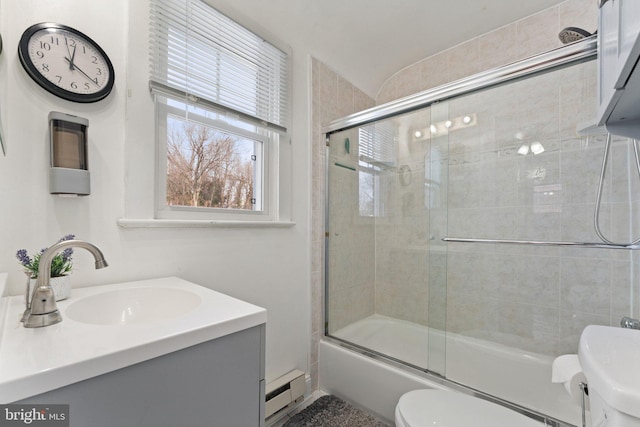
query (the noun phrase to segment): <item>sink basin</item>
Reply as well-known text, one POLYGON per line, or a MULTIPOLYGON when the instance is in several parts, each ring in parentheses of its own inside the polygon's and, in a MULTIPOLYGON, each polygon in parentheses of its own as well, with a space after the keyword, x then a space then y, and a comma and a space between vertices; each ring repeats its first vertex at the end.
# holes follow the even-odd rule
POLYGON ((100 325, 124 325, 145 323, 178 317, 191 311, 200 305, 202 299, 196 294, 186 290, 171 288, 142 287, 113 290, 85 297, 70 304, 63 313, 63 317, 79 322, 100 325))

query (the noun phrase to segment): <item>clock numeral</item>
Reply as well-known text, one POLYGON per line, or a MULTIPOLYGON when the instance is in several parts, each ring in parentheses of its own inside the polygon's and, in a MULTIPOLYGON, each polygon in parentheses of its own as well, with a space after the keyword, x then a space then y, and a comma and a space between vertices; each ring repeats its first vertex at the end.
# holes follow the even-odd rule
POLYGON ((100 68, 96 68, 97 74, 98 75, 102 75, 101 69, 100 68))
POLYGON ((65 43, 70 47, 75 47, 76 45, 76 41, 73 39, 71 39, 65 38, 65 43))
POLYGON ((71 82, 70 87, 73 89, 77 89, 77 83, 75 82, 71 82))
POLYGON ((59 41, 58 37, 51 36, 51 44, 59 45, 59 41))
POLYGON ((55 78, 57 78, 58 82, 58 84, 60 84, 62 79, 62 76, 58 75, 56 75, 55 78))
POLYGON ((92 60, 91 62, 94 64, 95 64, 99 63, 96 61, 98 60, 96 56, 91 56, 92 60))
POLYGON ((48 64, 44 64, 43 62, 42 67, 43 71, 48 72, 50 71, 48 64))
POLYGON ((90 85, 87 83, 84 84, 84 89, 87 90, 91 89, 90 88, 90 85))
POLYGON ((45 55, 44 52, 40 51, 37 51, 36 54, 39 57, 37 58, 43 59, 45 55))
POLYGON ((40 41, 40 48, 46 50, 46 51, 50 51, 51 50, 51 46, 50 44, 46 42, 40 41))

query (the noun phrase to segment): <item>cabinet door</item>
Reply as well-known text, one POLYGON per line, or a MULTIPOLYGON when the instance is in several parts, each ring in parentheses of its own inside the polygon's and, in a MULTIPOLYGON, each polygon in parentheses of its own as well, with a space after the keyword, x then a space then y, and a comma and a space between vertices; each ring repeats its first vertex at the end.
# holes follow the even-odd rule
POLYGON ((640 54, 640 0, 607 0, 600 9, 598 30, 599 92, 598 125, 604 125, 618 101, 640 54))
POLYGON ((618 78, 615 84, 615 88, 619 89, 624 87, 635 65, 640 54, 640 44, 639 40, 640 30, 640 1, 636 0, 611 0, 617 10, 619 26, 617 31, 618 35, 618 55, 616 67, 618 78))
POLYGON ((174 352, 35 396, 15 403, 52 404, 69 404, 71 427, 264 427, 264 324, 174 352))

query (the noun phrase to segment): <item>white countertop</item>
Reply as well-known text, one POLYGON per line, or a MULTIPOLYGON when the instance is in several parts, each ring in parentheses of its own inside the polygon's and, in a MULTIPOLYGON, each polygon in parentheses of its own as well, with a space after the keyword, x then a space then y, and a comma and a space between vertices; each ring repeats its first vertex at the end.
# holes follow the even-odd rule
POLYGON ((64 321, 57 324, 41 328, 25 329, 20 321, 24 308, 24 296, 19 296, 0 298, 0 404, 9 403, 87 379, 194 345, 266 323, 267 310, 209 289, 175 277, 164 278, 74 289, 69 299, 57 302, 64 321), (193 310, 180 316, 141 324, 117 325, 99 325, 77 322, 64 315, 66 308, 74 302, 86 297, 113 290, 143 287, 176 288, 193 292, 201 298, 201 303, 193 310))

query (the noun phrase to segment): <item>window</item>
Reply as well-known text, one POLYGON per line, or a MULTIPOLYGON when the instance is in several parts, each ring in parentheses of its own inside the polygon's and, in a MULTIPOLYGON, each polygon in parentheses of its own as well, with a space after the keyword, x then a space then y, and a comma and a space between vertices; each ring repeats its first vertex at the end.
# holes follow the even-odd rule
POLYGON ((286 140, 289 114, 288 103, 288 54, 216 10, 202 0, 151 0, 151 61, 150 88, 156 103, 157 173, 157 192, 156 214, 157 218, 276 220, 277 216, 277 181, 279 160, 279 144, 286 140))
POLYGON ((201 208, 261 212, 268 210, 268 203, 264 201, 265 186, 268 182, 268 175, 265 171, 265 164, 270 164, 269 149, 270 141, 276 137, 250 124, 239 122, 234 125, 222 115, 197 107, 193 107, 166 98, 157 100, 158 118, 158 137, 166 148, 158 151, 158 212, 172 213, 182 217, 188 216, 187 212, 196 212, 201 208))
POLYGON ((385 190, 389 176, 395 177, 395 172, 397 161, 396 156, 397 139, 396 130, 390 122, 386 121, 359 128, 358 132, 359 150, 359 208, 360 216, 379 217, 386 216, 388 209, 388 205, 385 195, 385 190))

